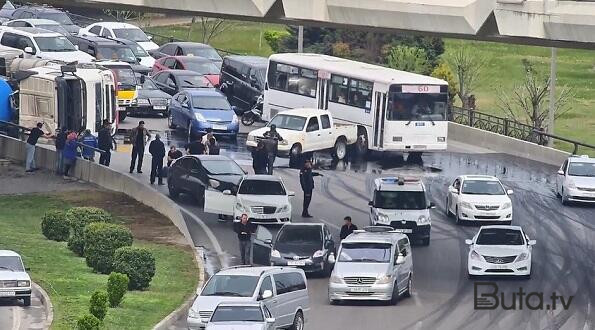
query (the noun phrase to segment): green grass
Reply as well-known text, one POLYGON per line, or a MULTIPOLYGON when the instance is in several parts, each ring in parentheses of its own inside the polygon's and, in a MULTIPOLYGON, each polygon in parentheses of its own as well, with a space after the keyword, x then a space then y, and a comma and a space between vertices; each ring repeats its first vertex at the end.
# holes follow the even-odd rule
MULTIPOLYGON (((0 196, 0 209, 2 213, 0 224, 0 248, 15 250, 23 256, 26 266, 31 268, 30 273, 32 279, 47 291, 54 306, 54 321, 51 329, 74 329, 78 315, 88 311, 90 295, 97 289, 105 289, 108 276, 94 273, 85 264, 84 258, 77 257, 66 248, 66 243, 47 240, 41 233, 40 224, 42 216, 47 209, 63 209, 67 207, 64 201, 51 197, 39 195, 25 195, 21 196, 0 196)), ((181 304, 189 296, 193 294, 197 281, 197 274, 191 252, 173 246, 142 241, 135 241, 133 245, 148 248, 154 254, 156 261, 156 273, 148 290, 127 292, 121 306, 117 308, 110 308, 104 322, 104 329, 149 329, 181 304)))

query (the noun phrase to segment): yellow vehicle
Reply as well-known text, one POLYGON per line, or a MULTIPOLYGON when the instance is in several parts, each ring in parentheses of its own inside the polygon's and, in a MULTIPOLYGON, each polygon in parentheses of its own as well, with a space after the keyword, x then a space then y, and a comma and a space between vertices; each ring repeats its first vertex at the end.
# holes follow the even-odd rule
POLYGON ((138 97, 137 87, 139 83, 135 74, 130 64, 123 62, 102 61, 100 62, 95 62, 99 65, 111 70, 113 72, 116 83, 117 107, 117 116, 118 122, 122 121, 126 118, 127 112, 127 108, 131 106, 138 97))

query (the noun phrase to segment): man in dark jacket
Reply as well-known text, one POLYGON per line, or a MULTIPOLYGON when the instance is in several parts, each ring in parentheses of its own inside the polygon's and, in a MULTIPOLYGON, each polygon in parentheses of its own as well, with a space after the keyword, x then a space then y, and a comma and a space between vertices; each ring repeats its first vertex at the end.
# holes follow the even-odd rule
POLYGON ((186 146, 186 150, 187 154, 194 155, 201 155, 205 154, 206 149, 204 144, 202 142, 202 137, 200 136, 195 136, 193 141, 187 144, 186 146))
POLYGON ((253 164, 253 169, 255 174, 267 174, 267 153, 265 149, 264 141, 259 141, 256 147, 252 152, 253 164))
POLYGON ((62 175, 64 170, 64 164, 63 151, 66 143, 67 133, 65 130, 59 128, 55 130, 56 135, 55 139, 56 157, 56 174, 62 175))
POLYGON ((234 222, 234 230, 237 234, 239 243, 242 265, 252 264, 251 255, 251 234, 255 232, 255 226, 249 220, 247 214, 242 214, 239 222, 234 222))
POLYGON ((109 167, 111 159, 111 152, 114 148, 115 142, 111 134, 111 125, 108 120, 104 120, 102 128, 98 132, 98 148, 104 151, 100 156, 99 160, 99 164, 109 167))
POLYGON ((307 159, 304 163, 304 165, 300 172, 300 182, 304 195, 303 206, 302 217, 309 218, 313 217, 308 212, 309 205, 312 197, 312 192, 314 188, 314 181, 313 176, 323 176, 322 174, 312 171, 312 165, 311 160, 307 159))
POLYGON ((151 142, 149 147, 149 151, 152 156, 152 160, 150 176, 150 183, 154 184, 155 178, 157 175, 158 179, 158 185, 163 185, 162 177, 163 161, 165 154, 165 147, 163 143, 160 139, 160 135, 156 133, 155 138, 156 139, 151 142))
POLYGON ((149 132, 144 126, 144 121, 139 121, 139 125, 131 130, 130 141, 133 145, 132 152, 132 157, 130 167, 130 173, 133 173, 134 168, 136 164, 137 173, 142 173, 142 165, 145 147, 147 140, 151 138, 151 134, 149 132), (138 158, 138 163, 136 163, 137 158, 138 158))
POLYGON ((346 216, 344 219, 345 222, 340 231, 340 239, 342 240, 344 239, 352 233, 353 233, 353 231, 358 229, 358 227, 354 224, 352 224, 352 220, 350 216, 346 216))
POLYGON ((267 173, 272 176, 273 173, 273 166, 278 150, 278 142, 284 140, 281 136, 276 130, 276 125, 271 125, 270 130, 264 133, 263 136, 266 140, 265 145, 267 153, 267 173))

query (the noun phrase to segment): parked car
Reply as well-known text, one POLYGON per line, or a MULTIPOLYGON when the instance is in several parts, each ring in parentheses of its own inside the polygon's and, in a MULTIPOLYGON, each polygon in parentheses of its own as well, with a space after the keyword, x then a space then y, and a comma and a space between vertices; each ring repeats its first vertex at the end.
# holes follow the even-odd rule
POLYGON ((79 36, 70 37, 80 50, 92 56, 99 61, 118 61, 127 63, 131 66, 133 71, 141 74, 146 75, 150 72, 150 67, 140 64, 139 60, 134 53, 130 46, 123 42, 116 40, 102 37, 90 36, 81 37, 79 36))
POLYGON ((220 69, 210 60, 202 57, 194 56, 166 56, 155 61, 152 70, 153 74, 154 74, 163 70, 174 69, 194 71, 206 77, 213 86, 218 87, 220 79, 220 69))
POLYGON ((372 226, 361 230, 357 230, 346 238, 341 241, 337 259, 329 279, 328 298, 332 304, 348 300, 371 300, 384 301, 395 305, 401 296, 407 297, 411 296, 413 273, 413 259, 409 240, 406 235, 394 231, 390 226, 372 226))
POLYGON ((43 59, 52 60, 59 60, 67 62, 72 62, 76 61, 86 63, 93 61, 94 58, 88 54, 77 49, 66 36, 58 33, 42 29, 27 27, 0 27, 0 44, 4 46, 22 50, 30 56, 43 59))
POLYGON ((164 70, 152 76, 155 81, 161 90, 173 96, 174 95, 182 91, 208 87, 214 87, 204 76, 193 71, 185 70, 164 70))
POLYGON ((137 42, 141 47, 147 51, 151 51, 160 47, 151 40, 151 37, 147 36, 143 30, 136 26, 131 24, 119 22, 97 22, 79 30, 79 35, 84 36, 99 36, 109 38, 118 38, 125 39, 137 42))
POLYGON ((28 18, 30 19, 18 19, 9 21, 4 24, 5 26, 14 27, 31 27, 35 28, 48 30, 50 31, 59 33, 65 36, 70 36, 70 33, 59 23, 52 20, 44 19, 28 18))
POLYGON ((60 24, 71 34, 77 34, 81 28, 78 25, 74 24, 70 17, 65 12, 58 9, 45 6, 22 6, 16 9, 15 9, 12 15, 12 19, 26 19, 33 18, 46 19, 58 22, 60 24))
POLYGON ((0 287, 0 299, 9 299, 11 300, 22 299, 25 306, 31 306, 31 280, 19 254, 10 250, 0 250, 0 283, 3 283, 0 287))
POLYGON ((468 273, 469 277, 481 275, 509 275, 530 277, 531 273, 532 250, 532 246, 536 244, 536 240, 530 240, 520 226, 493 225, 491 226, 482 226, 476 235, 471 239, 464 240, 466 244, 469 245, 468 264, 468 273))
POLYGON ((205 329, 216 307, 223 302, 239 303, 252 302, 260 302, 268 308, 275 320, 275 327, 303 330, 306 320, 306 316, 310 309, 306 277, 303 270, 290 267, 260 267, 240 266, 222 270, 211 277, 195 299, 188 313, 187 324, 188 329, 205 329))
POLYGON ((266 79, 266 74, 268 63, 268 59, 264 57, 250 56, 231 55, 224 57, 221 69, 221 89, 228 98, 229 102, 233 105, 243 110, 251 109, 263 92, 266 79))
POLYGON ((11 2, 7 0, 4 5, 0 8, 0 24, 3 24, 13 19, 13 14, 15 10, 14 6, 11 2))
POLYGON ((567 159, 558 171, 556 179, 556 192, 558 197, 561 198, 563 204, 565 205, 572 202, 595 203, 595 158, 590 158, 586 155, 581 156, 572 156, 567 159))
POLYGON ((498 178, 492 176, 478 175, 463 175, 456 178, 453 183, 448 189, 446 203, 446 212, 447 216, 454 215, 457 224, 461 224, 464 221, 470 221, 497 222, 509 225, 511 224, 513 211, 512 202, 509 196, 513 194, 513 190, 506 190, 498 178))
POLYGON ((141 84, 138 89, 137 97, 127 109, 129 115, 160 115, 164 117, 169 117, 169 105, 171 101, 171 96, 159 89, 153 80, 149 77, 141 75, 137 75, 137 78, 141 84))
POLYGON ((237 187, 242 178, 246 173, 236 162, 226 156, 214 155, 187 155, 176 160, 171 166, 168 173, 168 186, 169 194, 172 198, 176 198, 180 193, 184 193, 192 195, 201 203, 205 195, 205 191, 220 191, 229 190, 233 193, 237 192, 237 187))
POLYGON ((214 48, 206 44, 194 42, 169 42, 154 50, 149 52, 153 57, 157 59, 168 56, 196 56, 206 58, 214 62, 218 68, 221 68, 222 58, 214 48))
POLYGON ((131 49, 140 65, 142 65, 150 69, 154 66, 155 60, 152 56, 149 55, 147 51, 136 42, 131 40, 120 38, 114 38, 112 39, 122 44, 127 45, 131 49))
POLYGON ((275 330, 275 319, 270 311, 263 302, 221 302, 215 309, 206 327, 207 330, 267 330, 275 330))

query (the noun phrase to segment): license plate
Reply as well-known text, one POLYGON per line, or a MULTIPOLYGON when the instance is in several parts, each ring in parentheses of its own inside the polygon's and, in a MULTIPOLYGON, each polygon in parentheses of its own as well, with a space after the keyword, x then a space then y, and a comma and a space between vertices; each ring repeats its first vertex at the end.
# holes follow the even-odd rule
POLYGON ((404 233, 411 233, 414 231, 411 229, 394 229, 394 231, 404 233))
POLYGON ((355 292, 364 293, 369 292, 369 288, 365 287, 353 287, 349 288, 351 292, 355 292))
POLYGON ((166 108, 166 106, 154 106, 154 109, 157 110, 165 110, 166 108))
POLYGON ((425 123, 423 122, 419 122, 415 123, 415 126, 425 126, 425 123))
POLYGON ((212 125, 212 129, 217 130, 226 130, 227 128, 227 126, 223 125, 212 125))
POLYGON ((303 261, 299 260, 299 261, 298 261, 291 260, 287 261, 288 266, 305 266, 305 261, 303 261))
POLYGON ((508 266, 504 265, 495 265, 495 268, 498 269, 508 269, 508 266))
POLYGON ((8 297, 15 296, 15 292, 13 291, 0 291, 0 297, 8 297))
POLYGON ((120 111, 125 111, 126 109, 126 107, 117 107, 117 110, 120 111))

